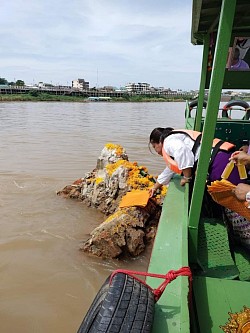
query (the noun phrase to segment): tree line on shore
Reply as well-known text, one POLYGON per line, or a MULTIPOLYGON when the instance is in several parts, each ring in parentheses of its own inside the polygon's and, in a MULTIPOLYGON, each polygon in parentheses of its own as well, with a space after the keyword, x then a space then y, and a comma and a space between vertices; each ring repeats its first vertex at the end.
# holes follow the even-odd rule
MULTIPOLYGON (((28 92, 15 94, 16 93, 7 94, 9 93, 0 94, 0 101, 63 101, 84 102, 89 101, 88 97, 82 96, 75 96, 67 95, 69 96, 61 95, 56 95, 38 91, 34 89, 28 92)), ((192 96, 189 93, 185 96, 168 96, 153 94, 147 95, 149 94, 133 95, 125 94, 121 97, 112 97, 111 102, 151 102, 158 101, 156 102, 175 101, 181 101, 190 100, 192 96)), ((0 78, 0 85, 17 86, 24 86, 25 82, 22 80, 18 80, 15 82, 9 82, 4 78, 0 78)))
MULTIPOLYGON (((41 92, 35 90, 28 93, 18 94, 0 94, 0 101, 4 102, 9 101, 48 101, 81 102, 89 102, 88 97, 77 96, 54 95, 50 94, 41 92)), ((133 96, 125 95, 122 97, 112 97, 112 99, 105 102, 161 102, 178 101, 182 101, 189 100, 191 96, 174 97, 176 96, 168 97, 161 96, 155 95, 137 95, 133 96)))

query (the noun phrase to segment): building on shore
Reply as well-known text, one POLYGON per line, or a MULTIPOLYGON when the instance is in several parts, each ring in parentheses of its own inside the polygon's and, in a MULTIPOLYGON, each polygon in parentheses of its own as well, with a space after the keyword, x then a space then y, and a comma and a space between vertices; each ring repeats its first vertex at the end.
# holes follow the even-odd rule
POLYGON ((75 88, 81 90, 89 90, 89 82, 88 82, 83 79, 76 79, 78 80, 73 80, 72 83, 72 88, 75 88))
POLYGON ((142 94, 146 94, 150 92, 150 88, 149 90, 150 84, 146 83, 128 83, 125 87, 127 91, 127 92, 131 93, 142 94))

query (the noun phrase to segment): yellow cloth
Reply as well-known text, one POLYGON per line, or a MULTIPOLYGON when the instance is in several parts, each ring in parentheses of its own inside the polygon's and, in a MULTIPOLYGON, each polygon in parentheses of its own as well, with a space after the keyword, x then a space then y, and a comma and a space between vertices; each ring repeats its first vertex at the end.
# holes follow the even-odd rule
POLYGON ((148 190, 134 190, 136 191, 129 192, 124 196, 123 197, 119 205, 120 208, 129 207, 135 206, 146 207, 147 204, 149 199, 150 194, 149 194, 148 190))
POLYGON ((209 193, 212 197, 214 201, 221 205, 234 211, 240 215, 250 220, 250 209, 247 208, 247 203, 243 201, 238 200, 234 194, 233 191, 234 190, 236 186, 230 182, 226 180, 223 179, 219 181, 218 180, 211 183, 211 185, 207 185, 209 193))

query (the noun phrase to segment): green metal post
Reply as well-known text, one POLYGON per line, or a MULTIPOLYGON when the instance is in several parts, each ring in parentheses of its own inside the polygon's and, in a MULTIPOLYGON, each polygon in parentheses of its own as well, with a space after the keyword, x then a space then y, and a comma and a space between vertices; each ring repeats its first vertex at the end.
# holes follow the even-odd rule
POLYGON ((215 51, 215 55, 211 77, 205 122, 203 132, 203 138, 202 140, 200 157, 198 162, 197 171, 190 208, 189 219, 189 244, 190 258, 191 262, 197 262, 198 225, 199 223, 202 201, 205 187, 208 168, 211 152, 212 143, 214 135, 222 89, 226 64, 228 51, 230 42, 234 16, 236 3, 236 0, 223 0, 222 5, 218 31, 215 51))
POLYGON ((202 117, 203 105, 205 94, 205 86, 207 71, 207 65, 209 49, 209 35, 206 35, 204 38, 203 56, 202 63, 202 67, 200 83, 198 100, 198 104, 196 116, 195 121, 195 125, 194 130, 199 131, 201 130, 201 123, 202 117))

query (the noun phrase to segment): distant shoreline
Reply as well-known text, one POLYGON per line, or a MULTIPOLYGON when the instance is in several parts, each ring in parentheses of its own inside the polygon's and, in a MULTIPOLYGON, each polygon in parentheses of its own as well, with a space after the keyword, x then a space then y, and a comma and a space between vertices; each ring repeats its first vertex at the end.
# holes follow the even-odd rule
MULTIPOLYGON (((55 95, 44 93, 38 93, 36 94, 29 93, 25 94, 0 94, 0 103, 3 102, 65 102, 88 103, 100 103, 133 102, 184 102, 193 100, 192 96, 188 95, 182 97, 178 96, 167 97, 161 96, 137 95, 121 97, 113 97, 109 100, 105 101, 106 100, 90 100, 86 97, 80 96, 75 96, 55 95)), ((229 96, 228 97, 222 96, 221 102, 227 102, 233 98, 229 96)), ((243 98, 238 96, 234 99, 249 101, 249 97, 245 97, 243 98)))
POLYGON ((167 98, 160 96, 161 97, 149 96, 140 96, 140 95, 125 97, 115 97, 110 100, 106 101, 92 101, 88 100, 88 98, 80 96, 74 96, 54 95, 41 93, 35 96, 31 94, 0 94, 0 103, 3 102, 67 102, 90 103, 98 103, 103 102, 107 103, 120 102, 185 102, 186 100, 190 100, 190 95, 182 98, 178 97, 167 98))

